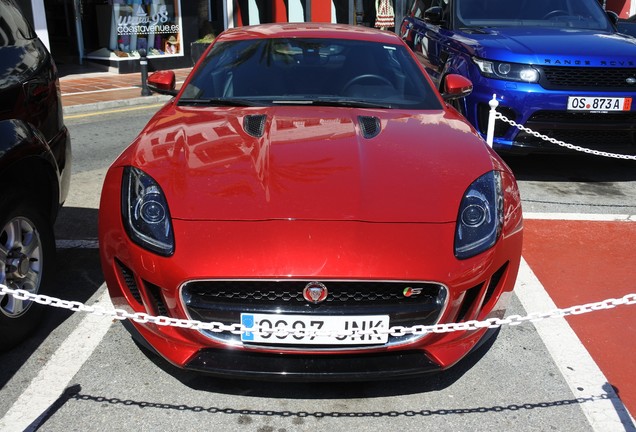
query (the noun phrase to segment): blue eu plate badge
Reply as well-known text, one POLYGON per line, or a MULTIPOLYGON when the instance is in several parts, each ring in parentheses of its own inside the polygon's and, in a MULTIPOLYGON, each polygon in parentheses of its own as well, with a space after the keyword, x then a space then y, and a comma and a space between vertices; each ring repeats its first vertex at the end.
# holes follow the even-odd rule
MULTIPOLYGON (((244 327, 249 329, 253 329, 254 325, 254 316, 250 314, 241 314, 241 323, 244 327)), ((247 330, 243 332, 241 340, 246 341, 254 341, 254 335, 253 331, 247 330)))

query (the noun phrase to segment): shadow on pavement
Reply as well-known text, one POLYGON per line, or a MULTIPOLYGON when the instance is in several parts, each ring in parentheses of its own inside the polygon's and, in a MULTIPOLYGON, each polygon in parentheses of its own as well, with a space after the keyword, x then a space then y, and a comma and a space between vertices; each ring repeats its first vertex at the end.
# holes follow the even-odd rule
MULTIPOLYGON (((103 283, 103 276, 101 271, 98 248, 65 248, 57 250, 55 272, 48 285, 42 289, 41 293, 66 300, 77 301, 84 303, 96 292, 103 283)), ((4 386, 58 327, 73 315, 72 311, 58 308, 46 307, 41 322, 34 332, 24 341, 19 345, 5 353, 0 353, 0 389, 4 386)), ((72 226, 68 228, 69 234, 65 239, 83 239, 89 237, 95 238, 97 234, 97 209, 64 208, 62 217, 74 220, 72 226)), ((61 238, 59 232, 56 224, 56 238, 61 238)))

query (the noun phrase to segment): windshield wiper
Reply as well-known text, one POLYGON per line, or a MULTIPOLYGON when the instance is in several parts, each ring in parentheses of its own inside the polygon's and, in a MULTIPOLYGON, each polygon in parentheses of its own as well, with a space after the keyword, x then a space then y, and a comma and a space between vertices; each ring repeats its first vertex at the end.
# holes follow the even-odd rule
POLYGON ((178 106, 233 106, 240 107, 263 106, 263 103, 256 103, 256 102, 243 99, 235 98, 183 98, 178 101, 178 106))
POLYGON ((484 34, 488 33, 487 30, 490 29, 495 28, 492 26, 475 26, 471 27, 462 27, 458 29, 465 32, 473 33, 477 33, 484 34))
POLYGON ((288 105, 302 105, 325 106, 360 108, 373 108, 388 109, 392 108, 392 104, 388 104, 346 99, 338 99, 323 98, 319 99, 308 99, 276 100, 272 101, 273 104, 288 105))
POLYGON ((388 109, 393 108, 391 104, 371 102, 355 100, 343 99, 321 99, 313 101, 313 105, 322 106, 337 106, 359 108, 379 108, 388 109))

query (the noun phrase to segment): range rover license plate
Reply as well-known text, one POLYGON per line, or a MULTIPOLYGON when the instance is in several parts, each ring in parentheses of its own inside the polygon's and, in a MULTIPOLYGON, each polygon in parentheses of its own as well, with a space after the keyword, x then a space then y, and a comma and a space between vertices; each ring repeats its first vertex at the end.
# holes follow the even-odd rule
POLYGON ((600 97, 578 96, 570 96, 568 99, 568 104, 567 109, 573 111, 604 112, 631 111, 632 97, 600 97))
POLYGON ((379 331, 389 329, 389 315, 353 316, 329 316, 241 313, 241 324, 247 329, 241 335, 241 341, 251 343, 314 345, 343 345, 380 344, 388 342, 388 333, 379 331), (275 329, 292 329, 312 331, 318 331, 322 334, 297 334, 281 331, 277 333, 275 329), (338 332, 342 333, 351 332, 352 330, 371 331, 370 334, 336 336, 338 332), (272 332, 259 332, 258 328, 266 330, 272 330, 272 332))

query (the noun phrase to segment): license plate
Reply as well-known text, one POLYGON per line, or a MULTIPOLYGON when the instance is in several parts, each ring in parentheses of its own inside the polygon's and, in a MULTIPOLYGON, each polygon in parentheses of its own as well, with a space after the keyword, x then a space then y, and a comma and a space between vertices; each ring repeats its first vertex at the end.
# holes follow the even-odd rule
POLYGON ((247 329, 241 335, 241 341, 252 343, 290 344, 305 345, 342 345, 379 344, 388 342, 388 334, 379 332, 389 328, 389 315, 353 316, 329 316, 270 314, 255 314, 241 313, 241 323, 247 329), (276 332, 275 329, 292 329, 321 332, 319 334, 297 334, 282 331, 276 332), (368 334, 335 336, 339 331, 343 334, 354 330, 372 332, 368 334), (258 332, 260 328, 274 332, 258 332))
POLYGON ((588 97, 570 96, 568 99, 568 110, 577 111, 601 112, 622 111, 630 111, 631 109, 632 97, 588 97))

